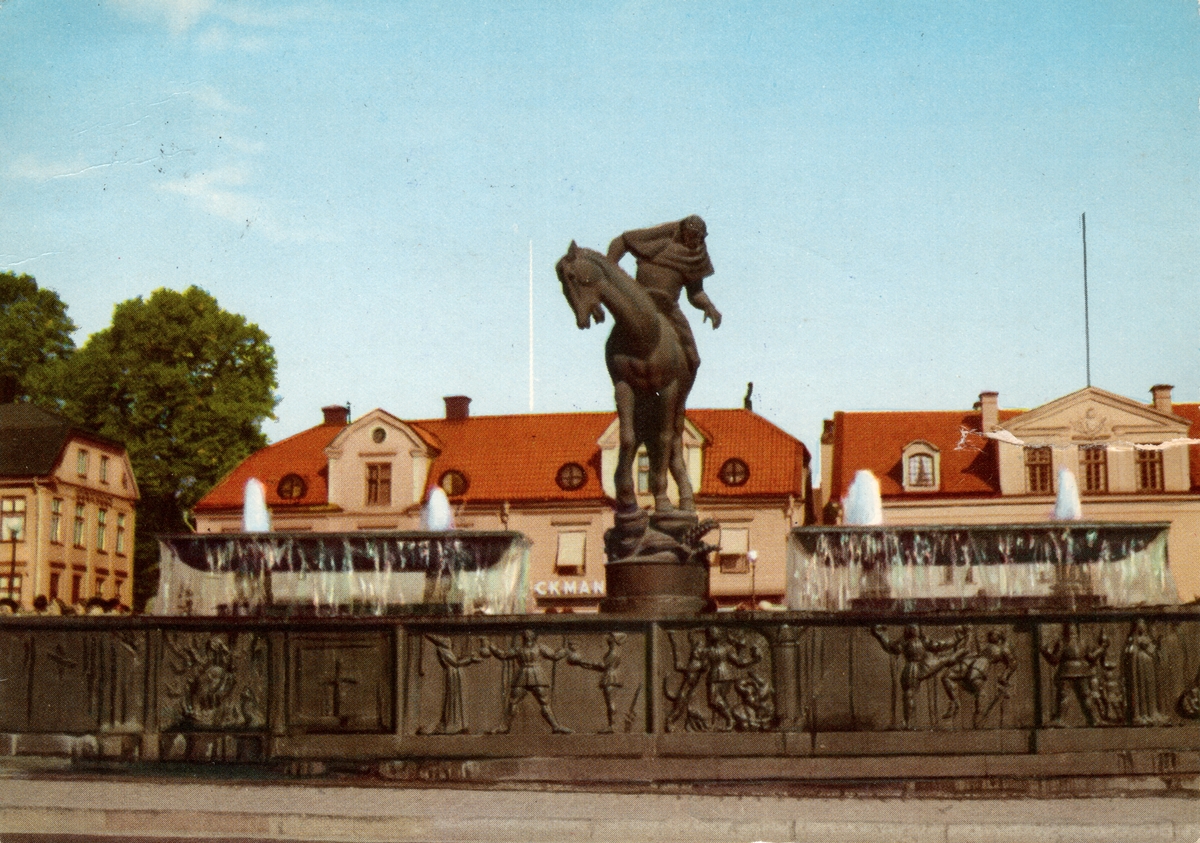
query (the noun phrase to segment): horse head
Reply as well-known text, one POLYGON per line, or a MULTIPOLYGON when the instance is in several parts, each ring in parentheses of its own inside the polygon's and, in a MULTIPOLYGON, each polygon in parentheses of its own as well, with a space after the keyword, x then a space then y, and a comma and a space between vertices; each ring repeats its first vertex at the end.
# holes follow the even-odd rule
POLYGON ((597 323, 604 321, 605 315, 601 302, 601 293, 600 288, 602 273, 599 267, 584 254, 585 250, 580 248, 572 241, 565 256, 556 263, 556 272, 561 283, 564 295, 575 314, 578 328, 583 329, 590 328, 593 317, 597 323))

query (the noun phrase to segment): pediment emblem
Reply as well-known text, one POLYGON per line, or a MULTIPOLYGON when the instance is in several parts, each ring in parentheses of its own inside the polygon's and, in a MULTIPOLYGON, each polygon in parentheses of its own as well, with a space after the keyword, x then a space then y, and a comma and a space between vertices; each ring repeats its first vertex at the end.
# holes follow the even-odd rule
POLYGON ((1089 407, 1085 412, 1071 423, 1072 429, 1081 436, 1087 438, 1098 438, 1109 430, 1108 417, 1099 415, 1094 407, 1089 407))

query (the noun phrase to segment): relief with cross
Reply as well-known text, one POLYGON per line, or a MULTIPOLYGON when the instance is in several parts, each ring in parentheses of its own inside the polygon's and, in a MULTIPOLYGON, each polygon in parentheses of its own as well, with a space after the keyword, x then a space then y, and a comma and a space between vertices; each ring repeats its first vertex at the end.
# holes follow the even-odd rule
POLYGON ((386 632, 347 635, 324 635, 308 634, 296 636, 290 640, 291 686, 288 721, 292 727, 311 732, 383 732, 391 729, 393 702, 393 661, 391 641, 386 632))

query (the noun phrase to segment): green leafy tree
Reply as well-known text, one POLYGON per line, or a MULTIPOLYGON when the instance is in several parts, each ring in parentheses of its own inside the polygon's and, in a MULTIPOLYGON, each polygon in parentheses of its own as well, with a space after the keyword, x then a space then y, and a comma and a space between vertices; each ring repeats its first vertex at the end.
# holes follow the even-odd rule
POLYGON ((211 294, 193 286, 182 292, 159 289, 146 300, 139 297, 116 305, 111 326, 91 336, 70 361, 70 394, 65 410, 82 424, 126 444, 140 492, 135 555, 135 609, 157 590, 157 534, 188 530, 188 512, 205 492, 247 455, 267 444, 260 424, 271 415, 277 402, 274 352, 266 333, 243 317, 223 310, 211 294))
POLYGON ((40 288, 32 276, 0 272, 0 380, 13 389, 16 397, 53 405, 62 397, 62 384, 66 362, 76 349, 71 334, 77 327, 67 315, 67 306, 53 290, 40 288))

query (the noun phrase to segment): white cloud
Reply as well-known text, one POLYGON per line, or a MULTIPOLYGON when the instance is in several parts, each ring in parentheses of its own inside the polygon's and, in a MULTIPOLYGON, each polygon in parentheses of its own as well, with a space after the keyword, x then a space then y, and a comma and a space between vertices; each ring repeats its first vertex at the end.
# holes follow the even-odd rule
POLYGON ((212 0, 109 0, 113 5, 125 14, 140 20, 165 23, 174 35, 182 34, 186 32, 211 10, 213 4, 212 0))

